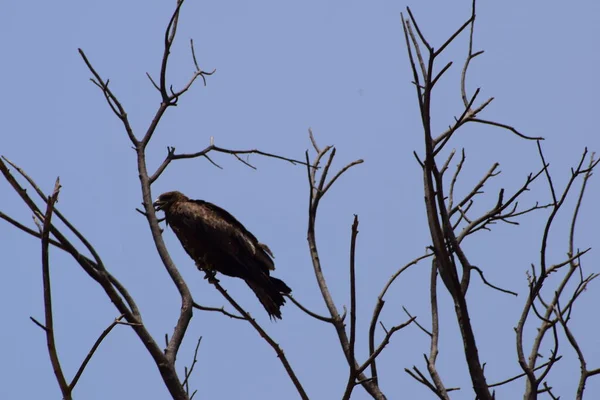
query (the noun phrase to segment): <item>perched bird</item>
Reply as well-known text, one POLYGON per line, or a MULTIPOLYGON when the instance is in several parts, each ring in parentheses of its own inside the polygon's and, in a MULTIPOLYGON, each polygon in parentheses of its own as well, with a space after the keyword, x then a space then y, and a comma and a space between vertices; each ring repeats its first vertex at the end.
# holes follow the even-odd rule
POLYGON ((281 319, 280 307, 286 302, 282 294, 289 294, 292 290, 281 280, 270 276, 270 271, 274 270, 273 254, 267 246, 263 244, 227 211, 206 201, 190 199, 178 191, 162 193, 153 204, 156 211, 164 210, 167 226, 171 227, 189 256, 195 261, 197 267, 207 273, 209 280, 214 279, 214 273, 219 272, 226 275, 243 279, 254 292, 270 317, 281 319))

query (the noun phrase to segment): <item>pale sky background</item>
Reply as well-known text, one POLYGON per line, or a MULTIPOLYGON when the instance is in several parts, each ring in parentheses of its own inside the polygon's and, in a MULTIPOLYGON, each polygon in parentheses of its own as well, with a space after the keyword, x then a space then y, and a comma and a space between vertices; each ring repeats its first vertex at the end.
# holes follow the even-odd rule
MULTIPOLYGON (((422 254, 429 241, 424 211, 421 174, 412 152, 423 153, 420 123, 399 13, 410 5, 430 43, 438 45, 469 17, 471 1, 312 1, 296 2, 188 1, 184 6, 168 79, 177 89, 193 72, 188 40, 194 37, 199 62, 205 70, 218 69, 205 88, 199 82, 164 118, 147 152, 151 170, 163 160, 168 144, 190 153, 208 146, 211 135, 222 147, 259 149, 301 159, 309 144, 307 128, 312 127, 320 145, 335 144, 338 149, 337 167, 360 157, 366 162, 348 173, 323 200, 318 223, 318 237, 326 276, 338 307, 348 304, 348 254, 352 214, 358 214, 361 222, 358 246, 358 355, 363 361, 367 354, 367 329, 376 297, 389 276, 402 264, 422 254)), ((158 75, 163 33, 175 1, 26 2, 0 1, 0 86, 0 152, 21 166, 49 193, 58 175, 63 186, 58 207, 93 242, 107 266, 136 297, 146 323, 159 342, 174 327, 180 301, 155 251, 145 219, 135 211, 141 200, 134 153, 119 121, 113 115, 76 51, 81 47, 124 104, 138 135, 146 128, 161 99, 144 74, 158 75)), ((513 125, 526 134, 545 137, 544 149, 558 188, 563 186, 585 147, 598 151, 600 2, 594 1, 561 2, 511 1, 479 3, 475 48, 487 51, 472 64, 468 90, 482 87, 481 98, 497 98, 483 116, 513 125)), ((327 313, 313 274, 306 243, 308 189, 305 168, 254 156, 255 172, 228 156, 214 155, 223 171, 200 159, 175 162, 154 186, 153 196, 176 189, 227 208, 276 253, 277 277, 285 280, 299 300, 316 312, 327 313)), ((0 290, 2 360, 0 368, 0 399, 61 399, 48 357, 43 333, 28 317, 43 319, 40 242, 2 222, 0 228, 2 267, 0 290)), ((514 331, 527 291, 525 270, 539 259, 539 246, 545 211, 522 219, 520 227, 500 225, 465 242, 472 262, 484 269, 490 281, 520 293, 517 299, 488 289, 474 276, 468 296, 475 331, 490 384, 518 373, 514 331)), ((197 399, 294 399, 296 392, 271 348, 247 324, 213 313, 196 312, 178 359, 181 370, 190 363, 197 337, 204 337, 191 386, 198 389, 197 399)), ((283 347, 311 399, 340 399, 347 379, 347 368, 333 327, 310 319, 291 304, 285 305, 281 322, 272 323, 252 293, 241 281, 222 279, 223 285, 260 321, 283 347)), ((52 249, 51 262, 58 348, 68 378, 72 375, 99 334, 118 314, 103 292, 68 256, 52 249)), ((121 325, 107 337, 73 393, 79 399, 164 399, 169 397, 155 366, 130 328, 121 325)), ((479 211, 495 204, 498 189, 517 190, 528 173, 541 167, 534 144, 501 130, 479 126, 459 133, 450 147, 466 146, 467 162, 458 190, 467 191, 496 160, 504 172, 486 187, 489 197, 479 197, 479 211)), ((379 360, 381 387, 390 399, 430 399, 432 394, 403 371, 415 365, 426 372, 422 354, 429 350, 428 338, 414 326, 397 333, 379 360)), ((473 399, 450 296, 440 294, 442 321, 438 369, 447 387, 462 387, 452 398, 473 399)), ((428 295, 429 264, 424 263, 410 269, 392 289, 381 320, 388 326, 404 321, 403 304, 429 328, 428 295)), ((599 289, 597 282, 581 297, 571 325, 586 353, 590 369, 600 367, 599 289)), ((461 111, 458 77, 467 49, 464 35, 446 55, 457 62, 439 86, 434 103, 433 127, 442 131, 461 111)), ((598 272, 600 183, 593 177, 583 207, 576 240, 580 248, 595 247, 582 261, 586 272, 598 272)), ((207 284, 169 230, 164 234, 171 254, 199 303, 220 307, 225 301, 207 284)), ((563 357, 549 378, 556 395, 572 399, 580 368, 566 340, 559 349, 563 357)), ((0 210, 33 227, 30 213, 5 181, 0 181, 0 210)), ((550 262, 562 261, 567 248, 565 230, 573 203, 569 202, 551 239, 550 262)), ((523 206, 550 199, 546 184, 541 179, 523 199, 523 206)), ((522 379, 498 390, 498 398, 520 398, 525 384, 522 379)), ((591 379, 586 398, 600 398, 600 383, 591 379)), ((354 399, 368 398, 363 388, 356 388, 354 399)))

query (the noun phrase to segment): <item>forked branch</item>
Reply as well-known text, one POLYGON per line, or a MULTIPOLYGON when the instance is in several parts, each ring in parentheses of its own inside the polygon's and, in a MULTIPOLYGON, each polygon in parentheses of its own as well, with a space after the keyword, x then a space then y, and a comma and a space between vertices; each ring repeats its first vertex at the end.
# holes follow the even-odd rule
POLYGON ((183 153, 177 154, 174 147, 169 147, 167 150, 167 155, 164 160, 154 173, 150 177, 150 184, 154 183, 160 176, 171 162, 177 160, 197 158, 203 157, 208 159, 212 164, 220 168, 220 166, 212 161, 208 155, 210 152, 214 152, 228 154, 235 156, 239 161, 252 168, 257 169, 247 161, 240 158, 240 155, 246 155, 255 154, 270 158, 278 159, 289 162, 294 165, 297 164, 305 165, 307 164, 303 161, 285 157, 272 153, 265 152, 257 149, 243 150, 235 150, 222 148, 214 145, 214 141, 211 137, 211 142, 209 146, 199 152, 193 153, 183 153))
MULTIPOLYGON (((309 130, 309 136, 316 154, 315 160, 311 162, 307 150, 306 155, 307 174, 309 185, 309 199, 307 239, 315 276, 320 290, 330 315, 331 322, 334 327, 349 367, 349 378, 343 398, 349 398, 354 385, 360 383, 363 387, 373 398, 381 400, 386 399, 376 382, 364 375, 363 371, 359 371, 360 367, 353 353, 351 341, 345 329, 344 323, 327 285, 320 259, 316 237, 316 218, 320 201, 337 179, 353 166, 362 163, 362 160, 357 160, 348 164, 339 171, 328 181, 328 175, 336 153, 335 148, 328 146, 322 148, 318 146, 311 130, 309 130), (327 155, 325 166, 320 170, 320 163, 327 155), (318 176, 319 169, 322 173, 318 176)), ((353 238, 355 234, 356 225, 353 229, 353 238)), ((355 286, 351 283, 351 292, 355 286)), ((353 312, 351 306, 351 320, 353 312)), ((351 298, 356 295, 351 293, 351 298)), ((353 259, 351 249, 351 260, 353 259)))
POLYGON ((539 268, 532 265, 532 273, 529 280, 529 295, 525 302, 521 316, 516 328, 517 352, 519 363, 527 379, 525 399, 534 399, 540 391, 541 384, 546 385, 545 378, 557 360, 554 350, 550 361, 540 375, 536 375, 538 356, 544 338, 550 330, 555 337, 557 325, 562 327, 569 342, 579 358, 581 366, 581 374, 576 398, 582 398, 586 380, 589 376, 585 362, 581 357, 582 353, 578 349, 578 345, 567 324, 574 301, 583 292, 579 289, 584 287, 596 277, 595 273, 583 279, 580 262, 581 256, 589 250, 575 251, 574 239, 575 225, 587 183, 593 170, 599 164, 592 154, 588 166, 584 168, 584 163, 587 158, 587 148, 583 153, 577 166, 572 169, 571 177, 560 194, 554 184, 540 144, 538 142, 538 149, 552 200, 550 213, 547 218, 541 243, 539 268), (553 227, 553 223, 558 213, 562 208, 575 183, 582 176, 582 185, 572 217, 568 243, 567 260, 548 266, 547 256, 548 238, 553 227), (524 327, 532 311, 541 320, 528 357, 525 357, 524 340, 524 327), (550 274, 554 274, 564 269, 565 272, 557 287, 553 289, 551 299, 547 302, 542 300, 542 288, 550 274), (568 285, 575 276, 580 276, 580 283, 567 301, 567 306, 561 309, 559 305, 568 285), (540 303, 543 308, 539 312, 535 302, 540 303))
POLYGON ((431 99, 433 87, 432 80, 435 59, 446 46, 450 44, 474 19, 474 15, 464 24, 435 53, 429 44, 421 38, 422 42, 429 51, 426 69, 422 69, 422 75, 419 80, 417 67, 414 62, 413 50, 419 56, 420 50, 418 42, 409 25, 412 21, 419 33, 421 32, 411 12, 411 20, 403 20, 408 47, 409 58, 415 79, 422 82, 422 89, 418 89, 418 97, 424 132, 425 148, 425 160, 423 165, 425 200, 430 231, 432 239, 434 252, 440 274, 455 303, 455 308, 465 347, 465 354, 475 393, 480 399, 491 400, 492 396, 488 388, 480 361, 473 331, 471 325, 464 293, 468 284, 468 276, 470 264, 455 237, 449 217, 449 212, 445 201, 446 197, 442 182, 442 176, 436 162, 436 156, 452 135, 461 125, 460 121, 450 130, 446 136, 435 140, 432 135, 431 120, 431 99), (454 258, 455 253, 463 266, 464 277, 460 284, 454 258), (436 149, 436 142, 442 142, 436 149))
MULTIPOLYGON (((401 274, 409 268, 415 265, 420 261, 424 259, 432 256, 432 254, 426 254, 412 260, 397 270, 389 279, 378 296, 369 328, 369 353, 370 355, 374 354, 376 350, 375 345, 375 339, 376 329, 379 322, 379 318, 385 304, 384 298, 391 286, 401 274)), ((377 382, 378 378, 376 359, 374 358, 370 364, 371 376, 374 381, 377 382)), ((409 315, 409 319, 413 317, 409 315)))

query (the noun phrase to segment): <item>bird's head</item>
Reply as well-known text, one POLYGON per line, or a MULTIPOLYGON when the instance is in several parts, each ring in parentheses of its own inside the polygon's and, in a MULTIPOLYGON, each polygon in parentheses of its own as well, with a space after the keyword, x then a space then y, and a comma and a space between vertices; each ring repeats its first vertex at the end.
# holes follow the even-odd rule
POLYGON ((170 208, 174 203, 188 200, 188 198, 180 192, 176 191, 172 191, 161 194, 153 204, 155 211, 166 210, 170 208))

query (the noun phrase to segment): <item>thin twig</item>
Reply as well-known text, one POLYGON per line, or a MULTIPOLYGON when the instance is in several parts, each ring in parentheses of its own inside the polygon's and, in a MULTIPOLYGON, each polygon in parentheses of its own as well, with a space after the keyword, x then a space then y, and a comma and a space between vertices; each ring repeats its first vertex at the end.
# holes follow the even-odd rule
POLYGON ((108 86, 109 82, 108 80, 104 81, 88 59, 83 50, 79 47, 78 51, 88 68, 95 78, 90 80, 100 88, 108 104, 116 116, 120 119, 131 142, 136 147, 139 143, 139 142, 134 133, 124 108, 108 86))
POLYGON ((203 306, 195 302, 193 304, 194 309, 195 308, 204 311, 217 312, 221 313, 233 319, 243 320, 247 319, 245 317, 233 314, 225 310, 224 307, 219 308, 215 307, 211 307, 203 306))
MULTIPOLYGON (((53 213, 68 227, 88 250, 94 259, 98 268, 105 269, 101 259, 95 249, 83 235, 79 231, 58 209, 54 209, 53 213)), ((20 175, 28 182, 42 200, 47 204, 48 200, 44 193, 30 176, 21 168, 2 155, 2 159, 3 159, 14 168, 15 168, 20 175)))
POLYGON ((393 327, 388 330, 384 338, 380 344, 364 363, 357 369, 357 373, 362 373, 376 358, 381 352, 386 347, 394 333, 404 328, 414 321, 417 317, 413 317, 401 324, 393 327))
MULTIPOLYGON (((525 376, 526 375, 525 373, 521 373, 512 377, 496 383, 490 384, 489 387, 497 387, 511 382, 525 376)), ((551 362, 549 361, 536 367, 534 370, 535 371, 545 367, 551 362)), ((556 361, 560 360, 561 356, 557 357, 556 361)))
MULTIPOLYGON (((10 217, 2 212, 0 212, 0 218, 5 220, 17 228, 28 234, 41 239, 41 232, 31 229, 10 217)), ((58 248, 67 251, 60 243, 53 239, 49 238, 49 243, 54 246, 58 248)))
POLYGON ((312 128, 309 128, 308 130, 309 134, 309 138, 311 142, 316 153, 321 153, 321 151, 318 146, 314 137, 313 133, 312 128))
POLYGON ((415 366, 413 366, 414 373, 406 367, 404 371, 417 381, 422 384, 428 388, 442 400, 446 400, 445 399, 442 395, 427 379, 419 369, 415 366))
MULTIPOLYGON (((477 195, 483 193, 481 190, 485 184, 489 179, 498 175, 501 171, 496 171, 499 166, 499 163, 494 163, 490 169, 486 173, 482 178, 473 188, 457 205, 453 207, 450 201, 448 207, 450 210, 449 216, 451 216, 461 207, 462 207, 475 197, 477 195)), ((454 176, 458 175, 459 171, 460 171, 459 167, 463 168, 462 167, 463 160, 457 167, 457 172, 454 176)), ((451 193, 453 192, 455 180, 453 179, 452 183, 450 187, 451 193)))
POLYGON ((160 89, 162 97, 164 103, 169 103, 170 101, 169 95, 166 90, 167 90, 166 78, 168 61, 171 47, 175 38, 179 19, 180 11, 185 0, 177 0, 177 5, 171 17, 164 34, 164 49, 160 72, 160 89))
MULTIPOLYGON (((448 208, 451 210, 453 209, 454 199, 454 195, 455 191, 454 189, 460 173, 464 165, 466 158, 465 150, 464 147, 461 151, 461 158, 457 165, 450 184, 448 198, 448 208)), ((450 160, 448 160, 441 169, 440 173, 443 175, 446 168, 450 160)), ((451 154, 453 155, 455 150, 453 149, 451 154)), ((463 205, 459 205, 455 208, 459 208, 463 205)), ((452 211, 450 213, 452 216, 452 211)))
MULTIPOLYGON (((421 70, 422 75, 425 80, 427 74, 424 59, 421 54, 420 47, 414 34, 412 28, 413 25, 421 40, 429 52, 431 53, 432 49, 421 33, 418 25, 411 12, 409 7, 407 7, 407 11, 411 19, 412 23, 406 19, 404 24, 408 32, 413 44, 421 70)), ((417 86, 421 86, 418 80, 414 80, 417 86)))
MULTIPOLYGON (((456 151, 455 149, 452 149, 448 157, 444 163, 440 171, 441 174, 444 175, 449 166, 450 163, 455 155, 456 151)), ((462 158, 464 158, 464 147, 462 150, 462 158)))
POLYGON ((492 284, 487 281, 481 269, 471 264, 471 268, 477 271, 479 274, 483 282, 488 286, 494 289, 504 293, 514 295, 512 296, 517 296, 519 295, 515 292, 505 289, 503 289, 492 284))
MULTIPOLYGON (((529 190, 529 186, 542 174, 543 170, 541 170, 534 174, 530 173, 527 177, 524 184, 508 199, 504 201, 504 188, 499 193, 496 204, 488 211, 479 217, 474 219, 465 226, 457 237, 457 242, 461 243, 464 238, 469 235, 480 229, 483 229, 486 225, 495 220, 502 220, 514 215, 516 211, 516 207, 507 215, 502 215, 502 212, 515 205, 519 197, 525 192, 529 190)), ((528 211, 538 210, 544 207, 541 206, 536 206, 529 209, 528 211)))
MULTIPOLYGON (((286 294, 285 297, 286 297, 301 310, 303 311, 310 316, 314 318, 323 322, 329 323, 333 323, 334 321, 332 318, 326 317, 313 312, 304 306, 290 294, 286 294)), ((345 312, 341 317, 342 321, 345 317, 345 312)))
MULTIPOLYGON (((387 292, 396 279, 406 270, 420 261, 433 255, 431 254, 426 254, 412 260, 400 268, 390 277, 380 293, 378 297, 376 305, 374 309, 369 328, 369 354, 373 354, 375 351, 375 338, 376 328, 379 321, 379 317, 385 304, 384 298, 387 292)), ((377 382, 378 376, 375 358, 371 364, 371 375, 375 382, 377 382)))
POLYGON ((356 165, 360 164, 364 162, 364 161, 360 159, 352 162, 343 167, 340 171, 338 171, 336 175, 327 183, 322 191, 323 194, 325 194, 340 176, 350 168, 356 165))
POLYGON ((47 332, 47 328, 41 323, 34 318, 35 317, 30 316, 30 320, 36 325, 46 332, 47 332))
POLYGON ((472 108, 475 101, 479 94, 481 89, 478 87, 462 112, 459 118, 456 118, 454 125, 450 126, 448 129, 433 140, 433 144, 436 148, 433 155, 437 156, 453 136, 457 132, 459 128, 468 123, 471 122, 471 118, 480 113, 491 104, 494 99, 492 96, 475 108, 472 108))
POLYGON ((446 41, 433 53, 432 58, 434 58, 441 54, 445 49, 448 45, 450 45, 463 30, 472 23, 475 17, 474 13, 468 20, 449 37, 446 41))
MULTIPOLYGON (((420 324, 415 316, 414 324, 418 326, 421 330, 422 331, 430 337, 432 336, 432 333, 425 328, 420 324)), ((402 306, 402 308, 405 313, 409 318, 413 318, 413 315, 407 310, 405 306, 402 306)))
POLYGON ((509 125, 496 122, 482 119, 478 118, 469 118, 469 121, 472 122, 490 125, 502 128, 510 131, 516 135, 524 139, 529 140, 533 140, 540 141, 545 139, 542 137, 535 137, 526 135, 521 133, 513 127, 509 125))
POLYGON ((483 51, 473 53, 473 43, 474 33, 476 14, 476 0, 472 1, 471 19, 469 40, 468 53, 461 74, 461 96, 466 107, 468 103, 466 91, 466 77, 469 65, 472 59, 479 55, 483 53, 483 51))
POLYGON ((112 330, 116 326, 117 326, 124 316, 123 314, 115 319, 101 334, 95 342, 77 371, 74 377, 69 386, 71 392, 75 387, 79 380, 87 365, 100 345, 104 339, 112 330))
POLYGON ((193 360, 189 368, 186 367, 185 377, 183 383, 182 381, 182 386, 186 387, 186 391, 189 396, 189 377, 190 377, 197 362, 197 358, 199 347, 202 339, 201 335, 198 340, 194 351, 193 360))
POLYGON ((411 11, 410 7, 406 7, 407 11, 409 15, 413 25, 414 25, 418 35, 420 39, 428 50, 431 52, 433 49, 431 45, 428 42, 422 33, 414 16, 411 11))

